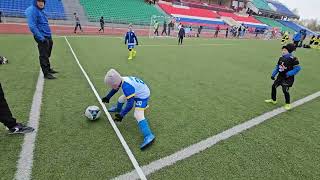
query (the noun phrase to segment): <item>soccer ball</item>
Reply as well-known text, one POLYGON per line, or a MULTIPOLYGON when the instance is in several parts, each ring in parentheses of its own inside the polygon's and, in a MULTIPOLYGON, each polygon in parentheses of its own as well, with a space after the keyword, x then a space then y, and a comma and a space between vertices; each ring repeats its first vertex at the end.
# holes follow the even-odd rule
POLYGON ((100 111, 99 107, 95 106, 91 106, 87 107, 87 108, 85 112, 85 116, 90 120, 93 121, 99 119, 100 115, 101 115, 101 111, 100 111))
POLYGON ((8 63, 8 59, 5 57, 0 56, 0 64, 7 64, 8 63))

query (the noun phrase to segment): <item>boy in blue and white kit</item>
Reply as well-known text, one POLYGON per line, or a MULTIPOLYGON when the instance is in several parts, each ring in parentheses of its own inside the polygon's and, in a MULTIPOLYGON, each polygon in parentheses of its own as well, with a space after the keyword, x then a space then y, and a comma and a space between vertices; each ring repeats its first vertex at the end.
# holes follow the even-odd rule
POLYGON ((116 106, 110 108, 108 112, 115 112, 115 121, 121 122, 122 120, 133 107, 135 104, 134 116, 138 123, 139 128, 144 138, 143 142, 140 147, 142 149, 146 148, 149 145, 154 141, 155 137, 150 128, 148 124, 148 120, 145 118, 144 113, 145 109, 148 108, 148 102, 150 95, 150 91, 147 85, 140 79, 136 77, 131 76, 127 77, 122 77, 116 70, 112 69, 107 72, 104 82, 113 89, 108 93, 106 97, 102 98, 102 102, 108 103, 114 94, 118 92, 120 88, 123 93, 119 98, 116 106), (126 101, 126 107, 123 109, 122 107, 126 101))
POLYGON ((136 55, 136 50, 134 49, 134 45, 138 45, 138 40, 133 30, 132 31, 132 26, 130 23, 129 27, 129 31, 126 33, 125 40, 125 44, 128 44, 129 55, 128 60, 132 60, 136 55))

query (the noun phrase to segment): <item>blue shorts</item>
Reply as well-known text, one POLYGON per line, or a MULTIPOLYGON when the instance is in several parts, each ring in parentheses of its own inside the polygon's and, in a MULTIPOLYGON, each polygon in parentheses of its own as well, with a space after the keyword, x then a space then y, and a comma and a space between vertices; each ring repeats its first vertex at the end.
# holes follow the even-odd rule
POLYGON ((137 98, 133 99, 135 100, 135 108, 142 109, 143 110, 148 108, 149 107, 148 102, 149 98, 143 99, 137 98))
POLYGON ((128 45, 128 49, 133 49, 134 47, 134 45, 128 45))

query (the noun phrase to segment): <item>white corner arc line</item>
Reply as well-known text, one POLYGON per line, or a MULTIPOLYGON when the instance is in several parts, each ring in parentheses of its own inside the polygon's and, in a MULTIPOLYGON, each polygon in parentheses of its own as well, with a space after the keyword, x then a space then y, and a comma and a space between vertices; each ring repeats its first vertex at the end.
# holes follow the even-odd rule
POLYGON ((39 125, 40 114, 41 112, 42 97, 44 84, 44 80, 42 71, 40 70, 39 76, 37 82, 36 89, 34 94, 31 108, 29 116, 29 120, 28 125, 32 127, 36 130, 32 133, 25 134, 21 152, 20 151, 20 156, 17 164, 17 168, 14 179, 19 180, 30 180, 32 171, 35 143, 39 125))
POLYGON ((121 133, 117 127, 111 116, 106 107, 104 103, 102 102, 100 97, 94 86, 86 72, 80 63, 76 55, 67 38, 65 36, 65 40, 69 47, 73 55, 83 74, 87 80, 91 88, 99 102, 104 111, 108 118, 109 122, 112 126, 123 147, 124 148, 132 163, 138 174, 138 177, 143 180, 146 180, 146 177, 144 173, 138 163, 132 152, 126 142, 121 133))
MULTIPOLYGON (((188 158, 205 150, 213 146, 221 141, 225 140, 242 132, 260 124, 267 120, 287 111, 282 107, 278 108, 247 121, 241 124, 237 125, 218 134, 201 141, 197 143, 187 147, 172 154, 163 158, 154 161, 142 167, 142 168, 146 175, 149 175, 165 167, 170 166, 181 160, 188 158)), ((297 107, 314 99, 320 97, 320 91, 315 93, 296 101, 292 104, 292 108, 297 107)), ((136 171, 132 171, 127 173, 119 176, 113 179, 138 179, 136 171)))

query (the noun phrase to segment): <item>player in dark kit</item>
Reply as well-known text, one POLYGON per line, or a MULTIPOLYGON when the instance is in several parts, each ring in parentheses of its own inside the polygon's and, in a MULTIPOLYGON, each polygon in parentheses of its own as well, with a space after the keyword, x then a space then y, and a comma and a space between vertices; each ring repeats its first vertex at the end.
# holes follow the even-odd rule
POLYGON ((99 31, 100 33, 101 29, 104 34, 104 27, 105 23, 103 15, 100 19, 100 27, 101 27, 99 31))
POLYGON ((178 45, 182 44, 180 45, 182 45, 183 41, 184 36, 185 38, 185 32, 183 24, 179 30, 178 36, 179 40, 178 41, 178 45))
POLYGON ((283 107, 287 110, 291 110, 290 99, 289 88, 293 86, 294 80, 294 76, 298 74, 298 72, 302 69, 300 68, 298 59, 292 55, 292 52, 296 50, 296 48, 294 44, 286 44, 288 45, 282 47, 282 56, 280 57, 278 62, 275 68, 272 73, 271 80, 275 80, 272 86, 272 91, 271 95, 272 99, 265 100, 266 103, 277 104, 276 97, 277 92, 276 88, 282 85, 282 89, 285 96, 286 105, 283 107), (275 78, 278 73, 278 75, 276 79, 275 78))

